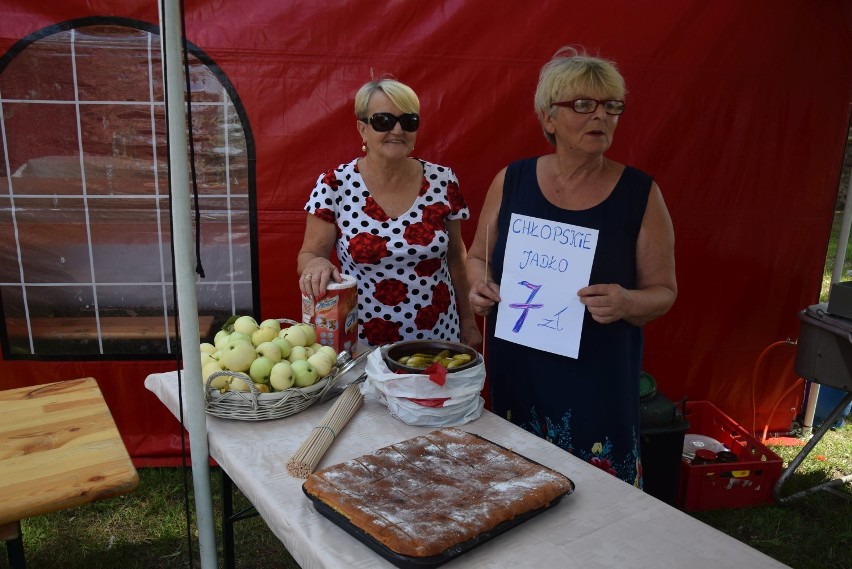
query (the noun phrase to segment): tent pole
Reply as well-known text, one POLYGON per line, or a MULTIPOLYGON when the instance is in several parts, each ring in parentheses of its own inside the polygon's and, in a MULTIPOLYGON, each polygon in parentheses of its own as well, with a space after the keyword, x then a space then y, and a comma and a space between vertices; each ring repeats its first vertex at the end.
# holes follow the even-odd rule
POLYGON ((200 342, 193 256, 192 223, 190 204, 187 123, 185 106, 182 50, 183 43, 179 0, 163 0, 159 3, 162 57, 168 122, 169 164, 176 286, 183 366, 183 385, 186 398, 186 416, 189 435, 201 569, 213 569, 217 568, 215 533, 210 482, 208 446, 198 346, 200 342))
MULTIPOLYGON (((838 240, 831 281, 832 285, 842 280, 843 271, 850 234, 850 225, 852 225, 852 177, 850 177, 845 202, 838 240)), ((813 423, 820 387, 818 383, 811 382, 809 387, 807 403, 803 423, 803 436, 809 437, 813 430, 813 423)))
POLYGON ((838 240, 836 253, 831 280, 832 284, 841 281, 843 274, 843 267, 845 262, 846 252, 848 246, 850 233, 850 226, 852 223, 852 176, 851 176, 848 184, 844 209, 838 240))

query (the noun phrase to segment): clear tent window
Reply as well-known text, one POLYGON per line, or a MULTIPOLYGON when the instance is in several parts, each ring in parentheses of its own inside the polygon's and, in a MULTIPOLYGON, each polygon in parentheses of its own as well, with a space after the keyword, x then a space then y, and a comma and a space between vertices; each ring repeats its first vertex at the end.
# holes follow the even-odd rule
MULTIPOLYGON (((5 55, 0 65, 0 136, 3 145, 0 179, 0 293, 4 357, 151 357, 176 352, 169 196, 168 154, 160 45, 156 29, 90 21, 85 25, 44 30, 5 55)), ((196 287, 202 337, 219 326, 233 313, 254 313, 255 295, 252 288, 255 241, 252 224, 254 161, 250 130, 225 77, 192 49, 188 55, 191 98, 192 136, 200 218, 200 249, 204 278, 198 277, 196 287)))

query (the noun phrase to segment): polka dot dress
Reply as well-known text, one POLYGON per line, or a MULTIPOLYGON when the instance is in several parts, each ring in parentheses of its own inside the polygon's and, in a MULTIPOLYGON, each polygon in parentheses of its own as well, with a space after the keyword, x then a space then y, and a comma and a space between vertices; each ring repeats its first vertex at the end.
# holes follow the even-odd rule
POLYGON ((420 192, 409 210, 396 218, 390 218, 372 197, 357 168, 357 159, 320 175, 305 207, 306 211, 337 226, 336 250, 342 272, 354 276, 358 283, 359 340, 369 345, 381 345, 409 339, 436 339, 459 341, 459 319, 447 259, 449 239, 445 221, 469 218, 469 211, 459 190, 456 176, 450 168, 420 160, 424 171, 420 192))

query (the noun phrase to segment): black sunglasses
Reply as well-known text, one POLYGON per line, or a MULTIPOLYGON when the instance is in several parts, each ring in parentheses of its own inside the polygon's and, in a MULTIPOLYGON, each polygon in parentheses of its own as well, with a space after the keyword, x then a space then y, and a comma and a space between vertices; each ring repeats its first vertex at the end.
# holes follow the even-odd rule
POLYGON ((375 113, 368 118, 360 118, 362 122, 370 124, 375 131, 380 132, 386 132, 391 131, 398 121, 403 130, 407 132, 414 132, 418 130, 420 122, 420 116, 416 113, 407 113, 397 116, 387 112, 375 113))

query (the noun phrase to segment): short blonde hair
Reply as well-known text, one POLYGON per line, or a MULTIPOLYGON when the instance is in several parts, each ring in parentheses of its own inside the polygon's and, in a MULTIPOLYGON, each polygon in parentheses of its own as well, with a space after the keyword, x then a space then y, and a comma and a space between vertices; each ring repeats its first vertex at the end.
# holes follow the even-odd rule
POLYGON ((367 111, 370 99, 377 92, 382 92, 389 98, 392 103, 404 113, 419 113, 420 103, 416 93, 408 86, 392 78, 383 78, 365 83, 356 93, 354 108, 356 118, 362 119, 367 118, 367 111))
MULTIPOLYGON (((574 46, 565 46, 557 51, 551 60, 541 68, 534 99, 535 111, 540 121, 545 115, 554 116, 555 111, 553 103, 572 99, 577 96, 595 97, 601 99, 623 99, 627 92, 624 80, 613 61, 591 56, 574 46)), ((555 144, 555 137, 545 130, 544 135, 551 144, 555 144)))

